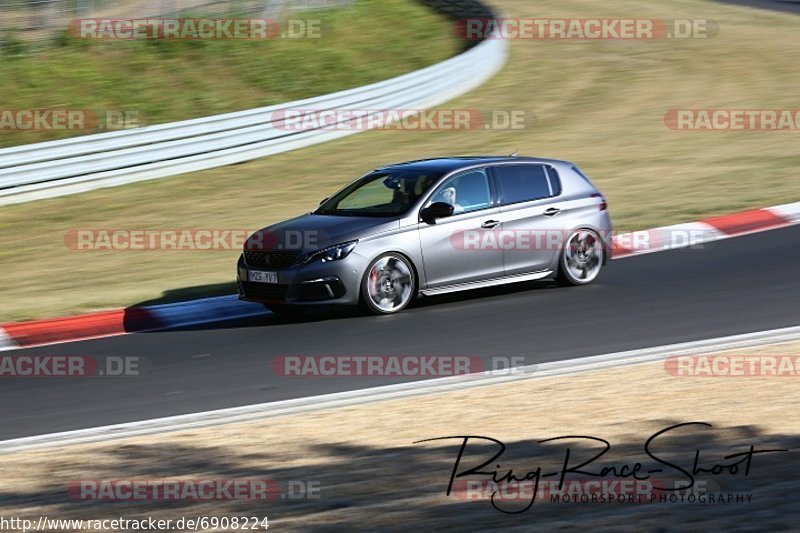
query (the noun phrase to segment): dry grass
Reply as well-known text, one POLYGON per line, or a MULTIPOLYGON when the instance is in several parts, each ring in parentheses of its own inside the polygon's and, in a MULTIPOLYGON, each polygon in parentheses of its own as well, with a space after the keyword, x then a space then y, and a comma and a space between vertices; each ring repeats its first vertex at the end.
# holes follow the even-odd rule
MULTIPOLYGON (((796 405, 797 378, 688 378, 669 375, 661 362, 618 369, 517 382, 513 387, 497 385, 447 393, 191 431, 2 456, 0 466, 4 487, 0 505, 2 516, 80 518, 151 516, 176 519, 181 516, 268 515, 276 528, 296 530, 327 528, 406 530, 410 527, 474 529, 527 528, 533 523, 551 529, 590 527, 608 530, 665 531, 710 527, 726 530, 789 530, 796 525, 800 431, 800 417, 796 405), (755 456, 749 476, 697 477, 719 486, 721 491, 752 494, 752 502, 728 505, 655 503, 642 505, 538 503, 524 515, 503 515, 485 501, 467 502, 443 495, 458 447, 457 442, 412 444, 421 439, 450 435, 484 435, 500 439, 509 446, 503 464, 522 473, 563 455, 549 453, 536 440, 567 434, 601 436, 612 443, 612 451, 596 464, 648 463, 642 448, 647 437, 670 424, 700 420, 712 424, 714 429, 685 430, 679 437, 659 441, 658 456, 690 466, 696 448, 709 463, 754 444, 757 449, 788 448, 790 453, 755 456), (321 498, 295 501, 144 504, 70 501, 64 491, 71 479, 179 479, 260 478, 319 482, 321 498)), ((737 351, 741 354, 800 355, 800 342, 737 351)), ((572 451, 586 452, 577 444, 572 451)))

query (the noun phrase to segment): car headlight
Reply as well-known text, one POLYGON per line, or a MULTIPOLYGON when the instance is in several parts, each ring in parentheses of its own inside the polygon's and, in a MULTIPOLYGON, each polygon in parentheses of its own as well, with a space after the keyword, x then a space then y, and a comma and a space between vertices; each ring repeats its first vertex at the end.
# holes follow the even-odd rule
POLYGON ((358 241, 355 240, 327 247, 318 251, 310 253, 304 261, 308 263, 319 260, 323 262, 336 261, 344 258, 352 252, 358 241))

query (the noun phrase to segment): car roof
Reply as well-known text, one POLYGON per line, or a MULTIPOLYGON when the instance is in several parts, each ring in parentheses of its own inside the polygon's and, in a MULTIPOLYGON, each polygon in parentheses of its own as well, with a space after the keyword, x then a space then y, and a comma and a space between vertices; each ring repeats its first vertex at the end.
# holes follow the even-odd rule
POLYGON ((380 167, 375 170, 429 170, 447 173, 467 167, 484 164, 491 164, 507 162, 529 162, 559 165, 572 165, 572 163, 560 160, 532 157, 506 156, 460 156, 458 157, 444 157, 415 160, 391 164, 380 167))

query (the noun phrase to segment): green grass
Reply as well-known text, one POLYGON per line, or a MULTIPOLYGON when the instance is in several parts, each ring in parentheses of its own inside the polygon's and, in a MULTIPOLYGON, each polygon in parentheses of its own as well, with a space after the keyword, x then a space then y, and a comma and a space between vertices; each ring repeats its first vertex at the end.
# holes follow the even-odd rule
MULTIPOLYGON (((298 13, 293 18, 319 20, 320 38, 279 38, 260 41, 234 40, 198 41, 80 41, 65 35, 55 47, 40 51, 29 50, 19 39, 0 53, 0 101, 5 109, 33 109, 57 107, 93 110, 102 114, 106 110, 137 111, 144 123, 153 124, 250 108, 324 94, 382 80, 435 63, 455 53, 460 45, 451 35, 449 22, 411 0, 361 0, 346 8, 298 13)), ((72 131, 0 131, 0 146, 9 146, 75 135, 72 131)))
MULTIPOLYGON (((319 201, 355 177, 383 163, 444 154, 499 153, 548 156, 576 161, 609 197, 611 213, 618 229, 649 228, 733 211, 800 200, 798 132, 679 132, 664 127, 663 116, 672 108, 797 108, 799 46, 796 16, 693 0, 668 0, 658 4, 644 0, 612 0, 601 5, 589 0, 536 1, 496 0, 504 15, 524 17, 573 17, 710 18, 720 22, 720 35, 712 39, 645 42, 513 42, 506 69, 480 88, 448 104, 447 108, 522 109, 536 112, 537 124, 518 131, 381 131, 364 133, 321 145, 240 165, 2 209, 0 213, 0 320, 15 320, 129 305, 162 297, 197 296, 231 289, 237 252, 70 252, 63 243, 64 233, 75 228, 246 228, 269 223, 313 209, 319 201)), ((367 65, 380 57, 381 42, 364 59, 367 65)))

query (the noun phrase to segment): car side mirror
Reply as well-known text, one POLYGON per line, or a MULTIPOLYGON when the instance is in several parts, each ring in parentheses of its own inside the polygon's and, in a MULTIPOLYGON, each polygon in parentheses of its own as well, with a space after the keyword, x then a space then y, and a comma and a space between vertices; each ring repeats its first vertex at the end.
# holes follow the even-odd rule
POLYGON ((433 223, 436 219, 450 217, 454 212, 454 206, 444 202, 435 202, 420 211, 420 216, 423 221, 430 224, 433 223))

